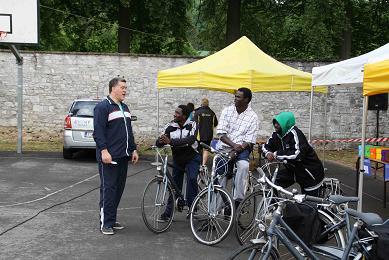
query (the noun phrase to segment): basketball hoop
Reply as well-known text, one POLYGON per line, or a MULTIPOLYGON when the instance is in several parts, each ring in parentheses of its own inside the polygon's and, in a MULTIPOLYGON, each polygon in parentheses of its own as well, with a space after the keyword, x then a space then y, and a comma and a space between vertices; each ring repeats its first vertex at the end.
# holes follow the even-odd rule
POLYGON ((0 32, 0 40, 2 40, 7 36, 7 32, 1 31, 0 32))

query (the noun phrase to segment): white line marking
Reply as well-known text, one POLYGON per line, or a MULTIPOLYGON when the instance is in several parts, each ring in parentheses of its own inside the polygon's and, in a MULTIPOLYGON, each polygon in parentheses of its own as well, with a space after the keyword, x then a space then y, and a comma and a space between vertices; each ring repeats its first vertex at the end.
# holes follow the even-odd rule
MULTIPOLYGON (((363 194, 369 197, 378 201, 383 202, 383 200, 376 197, 375 196, 365 192, 363 192, 363 194)), ((341 183, 341 185, 353 191, 355 191, 355 189, 354 188, 343 183, 341 183)), ((388 205, 388 202, 387 203, 388 205)))
POLYGON ((16 206, 27 204, 28 204, 42 200, 52 196, 58 193, 68 189, 72 188, 77 185, 83 183, 92 179, 100 175, 98 174, 96 174, 92 176, 78 182, 61 189, 46 195, 40 198, 24 202, 17 203, 6 205, 1 205, 0 208, 2 208, 16 206))

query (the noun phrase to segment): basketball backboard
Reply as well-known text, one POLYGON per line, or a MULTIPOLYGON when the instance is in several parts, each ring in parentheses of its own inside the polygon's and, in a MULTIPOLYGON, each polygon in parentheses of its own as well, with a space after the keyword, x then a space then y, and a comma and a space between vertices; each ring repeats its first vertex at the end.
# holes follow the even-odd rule
POLYGON ((6 43, 7 44, 34 45, 39 44, 39 0, 0 0, 0 32, 5 32, 6 36, 0 38, 0 44, 6 43))

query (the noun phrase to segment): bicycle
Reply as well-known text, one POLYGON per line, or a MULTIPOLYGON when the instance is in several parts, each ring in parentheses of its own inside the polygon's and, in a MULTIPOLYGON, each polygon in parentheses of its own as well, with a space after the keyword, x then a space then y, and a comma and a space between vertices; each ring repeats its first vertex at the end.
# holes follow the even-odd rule
MULTIPOLYGON (((279 198, 274 191, 274 189, 266 183, 258 183, 255 187, 255 191, 244 199, 237 210, 237 216, 235 220, 235 234, 238 242, 242 245, 251 239, 257 238, 261 234, 260 225, 266 226, 269 225, 272 218, 272 214, 275 209, 275 206, 279 198)), ((323 232, 322 241, 325 242, 334 244, 337 246, 345 246, 344 237, 341 230, 344 226, 344 223, 341 223, 342 215, 347 205, 331 203, 319 205, 319 215, 324 227, 323 232)), ((321 190, 321 195, 324 197, 341 193, 340 187, 340 183, 337 179, 331 178, 325 178, 321 190)), ((287 163, 278 161, 276 162, 266 162, 259 170, 266 171, 266 175, 270 176, 272 184, 275 182, 280 166, 287 163)))
MULTIPOLYGON (((383 223, 382 219, 376 214, 372 213, 361 213, 351 209, 346 209, 346 221, 348 236, 348 241, 345 248, 339 247, 316 245, 309 246, 301 240, 282 218, 283 210, 288 201, 300 203, 307 201, 319 203, 326 203, 326 199, 293 193, 285 190, 283 188, 271 183, 263 173, 261 180, 282 193, 287 194, 290 198, 277 201, 277 209, 274 211, 270 225, 264 231, 266 236, 258 239, 254 239, 234 252, 228 259, 280 259, 280 255, 273 241, 281 241, 292 255, 297 259, 319 259, 317 255, 323 256, 332 259, 340 259, 344 260, 350 257, 357 259, 373 257, 372 250, 377 237, 372 231, 368 229, 367 225, 389 225, 389 221, 383 223), (348 217, 353 217, 357 219, 352 228, 348 217), (366 230, 364 238, 359 238, 358 234, 360 230, 366 230), (292 244, 291 240, 295 241, 292 244)), ((354 199, 353 197, 349 198, 338 195, 330 195, 328 200, 332 200, 341 203, 354 199)))
MULTIPOLYGON (((173 203, 178 211, 181 212, 186 204, 186 200, 185 197, 174 181, 172 176, 169 171, 168 166, 174 167, 172 164, 168 163, 168 153, 167 151, 170 145, 166 145, 162 147, 152 146, 150 147, 156 151, 156 158, 158 163, 155 163, 158 173, 146 186, 143 194, 141 208, 143 221, 149 230, 155 233, 161 233, 167 230, 171 226, 175 213, 174 207, 170 216, 167 216, 167 220, 162 221, 159 219, 162 213, 164 213, 168 205, 173 203)), ((183 189, 185 189, 185 179, 183 189)))
MULTIPOLYGON (((235 207, 231 196, 227 190, 221 184, 226 181, 227 174, 230 173, 226 169, 231 159, 228 153, 219 151, 203 143, 199 143, 205 148, 215 155, 212 162, 212 170, 208 180, 208 184, 197 196, 194 200, 190 212, 190 220, 191 230, 196 240, 205 245, 214 245, 224 240, 232 228, 235 214, 235 207), (225 170, 223 174, 216 173, 221 169, 225 170)), ((234 165, 233 174, 236 170, 236 166, 234 165)), ((251 185, 248 185, 248 189, 251 189, 251 185)), ((247 177, 250 178, 251 174, 247 177)))

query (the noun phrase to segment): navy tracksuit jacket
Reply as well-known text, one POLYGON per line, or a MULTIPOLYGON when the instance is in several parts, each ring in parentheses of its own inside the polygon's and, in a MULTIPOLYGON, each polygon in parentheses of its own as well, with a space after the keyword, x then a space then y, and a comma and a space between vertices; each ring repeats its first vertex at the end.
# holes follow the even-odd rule
POLYGON ((100 186, 100 221, 101 227, 112 227, 116 220, 117 210, 125 185, 127 176, 128 162, 132 153, 136 148, 131 123, 131 115, 128 106, 121 102, 122 109, 108 96, 97 104, 94 110, 94 131, 93 136, 96 143, 96 158, 98 162, 101 185, 100 186), (111 155, 113 160, 118 164, 102 164, 101 151, 107 149, 111 155))

